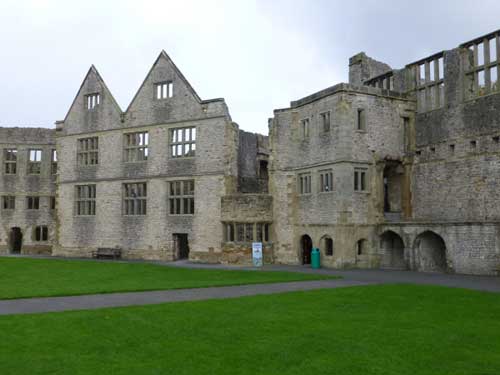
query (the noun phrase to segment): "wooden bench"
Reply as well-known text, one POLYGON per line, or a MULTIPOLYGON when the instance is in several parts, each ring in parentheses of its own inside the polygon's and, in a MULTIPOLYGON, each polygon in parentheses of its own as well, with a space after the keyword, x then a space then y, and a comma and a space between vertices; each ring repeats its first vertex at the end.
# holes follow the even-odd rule
POLYGON ((121 258, 121 249, 117 248, 97 248, 97 250, 92 252, 92 257, 95 258, 106 258, 117 259, 121 258))

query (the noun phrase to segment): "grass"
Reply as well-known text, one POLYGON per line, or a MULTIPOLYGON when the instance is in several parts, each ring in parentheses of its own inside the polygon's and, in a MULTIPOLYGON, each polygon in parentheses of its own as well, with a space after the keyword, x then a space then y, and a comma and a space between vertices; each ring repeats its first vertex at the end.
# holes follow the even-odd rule
POLYGON ((500 366, 500 299, 498 294, 432 286, 384 285, 290 293, 270 296, 258 296, 227 300, 215 300, 99 310, 0 317, 0 371, 1 375, 20 374, 170 374, 182 375, 193 374, 241 375, 245 374, 294 375, 322 374, 399 375, 499 375, 500 366))
POLYGON ((160 290, 248 284, 312 280, 331 278, 327 276, 288 272, 260 271, 236 271, 178 268, 142 263, 125 263, 48 259, 0 258, 0 299, 90 294, 133 291, 160 290))

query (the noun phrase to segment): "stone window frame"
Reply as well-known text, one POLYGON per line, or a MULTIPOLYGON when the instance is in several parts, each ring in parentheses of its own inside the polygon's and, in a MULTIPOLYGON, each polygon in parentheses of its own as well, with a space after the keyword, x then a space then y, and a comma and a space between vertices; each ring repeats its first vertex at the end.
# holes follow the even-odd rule
POLYGON ((197 135, 198 131, 196 126, 190 126, 188 127, 178 127, 169 129, 169 139, 170 157, 175 158, 181 158, 196 157, 196 151, 197 135))
POLYGON ((123 206, 122 210, 123 216, 143 216, 147 215, 147 182, 128 182, 122 184, 122 196, 123 206))
POLYGON ((318 170, 319 188, 319 193, 329 193, 333 192, 333 171, 331 168, 329 169, 318 170))
POLYGON ((249 244, 253 242, 261 242, 265 244, 271 242, 271 222, 261 221, 255 222, 233 221, 227 221, 222 223, 224 229, 223 238, 225 243, 249 244), (241 234, 241 238, 239 235, 240 229, 242 229, 241 234), (251 226, 252 230, 248 230, 251 226))
POLYGON ((38 225, 33 228, 33 232, 32 234, 34 243, 35 242, 45 242, 49 241, 49 233, 48 226, 46 225, 38 225))
POLYGON ((173 81, 171 80, 166 80, 168 81, 163 81, 155 83, 154 86, 154 98, 157 100, 166 100, 172 98, 174 93, 173 88, 173 81))
POLYGON ((358 107, 356 111, 356 132, 361 133, 366 133, 367 131, 367 112, 366 108, 362 107, 358 107))
POLYGON ((35 211, 40 209, 40 197, 38 196, 26 196, 26 209, 31 211, 31 210, 35 211))
POLYGON ((49 200, 50 210, 54 211, 55 209, 56 211, 57 205, 57 201, 55 196, 51 196, 49 200))
POLYGON ((145 131, 128 132, 123 134, 123 159, 125 163, 146 163, 149 159, 149 131, 145 130, 145 131))
POLYGON ((167 182, 168 200, 168 213, 172 216, 193 216, 195 213, 195 179, 186 179, 184 180, 173 180, 167 182))
POLYGON ((364 82, 364 85, 376 88, 385 89, 391 91, 395 90, 394 89, 394 71, 392 70, 372 78, 364 82))
POLYGON ((28 159, 27 174, 32 175, 39 175, 41 174, 42 166, 43 150, 40 148, 31 148, 33 149, 28 149, 28 159))
POLYGON ((363 256, 368 254, 368 240, 364 238, 361 238, 355 242, 355 248, 356 256, 363 256))
POLYGON ((500 85, 499 81, 500 73, 500 31, 496 31, 485 36, 460 45, 460 47, 465 49, 468 53, 464 54, 464 87, 466 88, 464 94, 466 100, 494 93, 500 91, 500 85), (492 82, 495 77, 495 83, 492 82))
POLYGON ((369 179, 368 176, 368 168, 356 167, 355 167, 353 172, 353 191, 357 193, 369 193, 368 184, 369 179))
POLYGON ((96 204, 97 188, 96 184, 86 184, 84 185, 75 185, 75 197, 74 216, 96 216, 96 204))
POLYGON ((300 120, 300 123, 302 140, 308 140, 310 136, 310 118, 308 117, 300 120))
POLYGON ((99 106, 101 102, 101 96, 99 92, 93 92, 95 93, 90 93, 85 95, 85 99, 84 104, 86 110, 89 111, 93 110, 99 106))
POLYGON ((4 166, 3 170, 4 174, 9 175, 13 175, 17 174, 17 160, 18 152, 17 148, 5 148, 3 151, 3 162, 4 166))
POLYGON ((2 210, 15 210, 16 202, 16 197, 12 195, 3 195, 2 198, 2 210))
POLYGON ((332 237, 328 235, 324 235, 321 239, 320 243, 321 242, 323 253, 325 256, 332 257, 334 254, 334 245, 332 237))
POLYGON ((301 195, 308 195, 312 194, 312 173, 310 172, 303 172, 298 174, 297 178, 298 188, 298 194, 301 195))
POLYGON ((58 161, 57 156, 57 149, 51 149, 51 174, 53 175, 57 174, 57 165, 58 161))
POLYGON ((331 130, 331 112, 329 109, 328 111, 320 112, 319 117, 321 124, 321 129, 323 133, 329 133, 331 130))
POLYGON ((445 87, 444 50, 407 66, 411 69, 414 81, 416 101, 417 101, 417 113, 423 113, 442 108, 445 104, 445 97, 444 93, 445 87))
POLYGON ((93 137, 77 138, 77 163, 78 167, 96 167, 99 163, 99 137, 93 137))

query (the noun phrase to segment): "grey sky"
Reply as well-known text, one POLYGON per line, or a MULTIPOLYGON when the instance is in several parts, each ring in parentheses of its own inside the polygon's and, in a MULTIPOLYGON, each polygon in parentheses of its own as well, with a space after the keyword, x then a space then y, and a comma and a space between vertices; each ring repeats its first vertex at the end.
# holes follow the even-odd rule
POLYGON ((63 119, 90 65, 96 66, 123 110, 125 110, 160 51, 164 48, 203 99, 222 97, 226 99, 233 118, 243 129, 267 133, 267 119, 275 108, 285 107, 293 100, 347 79, 349 57, 361 51, 394 67, 399 67, 444 49, 450 49, 465 41, 500 28, 500 2, 496 0, 467 1, 457 0, 412 1, 370 0, 328 1, 324 0, 204 1, 139 1, 135 0, 103 1, 0 0, 0 126, 37 126, 52 127, 55 120, 63 119))

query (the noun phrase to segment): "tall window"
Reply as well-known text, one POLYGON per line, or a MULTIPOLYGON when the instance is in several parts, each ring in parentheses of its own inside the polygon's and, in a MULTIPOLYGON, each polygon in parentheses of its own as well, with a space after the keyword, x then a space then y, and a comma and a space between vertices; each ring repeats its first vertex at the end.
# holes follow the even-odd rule
POLYGON ((29 152, 28 173, 31 174, 40 174, 41 170, 42 150, 38 149, 30 149, 29 152))
POLYGON ((149 136, 148 132, 139 132, 135 133, 129 133, 124 135, 124 156, 126 162, 140 162, 147 161, 149 153, 148 147, 149 141, 149 136))
POLYGON ((225 242, 261 242, 266 243, 270 241, 270 223, 225 223, 224 228, 224 236, 225 242))
MULTIPOLYGON (((76 193, 75 210, 77 216, 94 216, 96 212, 96 185, 80 185, 76 187, 76 193)), ((54 202, 55 205, 55 199, 54 202)))
POLYGON ((333 254, 333 240, 329 237, 328 236, 324 238, 324 247, 325 255, 328 256, 332 256, 333 254))
POLYGON ((320 114, 321 121, 324 133, 325 132, 329 132, 330 130, 330 112, 325 112, 320 114))
POLYGON ((366 130, 366 113, 365 109, 361 109, 361 108, 357 110, 357 130, 364 131, 366 130))
POLYGON ((48 241, 48 227, 46 226, 36 226, 34 230, 34 241, 39 242, 48 241))
POLYGON ((4 152, 4 173, 7 174, 16 174, 17 172, 17 150, 15 149, 5 149, 4 152))
POLYGON ((156 99, 162 99, 171 98, 173 95, 173 84, 170 80, 169 82, 165 82, 159 83, 156 84, 156 99))
POLYGON ((99 146, 98 141, 98 137, 93 137, 89 138, 78 139, 77 153, 77 157, 78 165, 82 166, 97 165, 98 163, 98 150, 99 146))
POLYGON ((15 208, 15 196, 3 196, 2 199, 2 208, 5 210, 14 210, 15 208))
POLYGON ((125 183, 124 186, 124 215, 147 215, 147 183, 125 183))
POLYGON ((366 180, 366 176, 367 172, 366 169, 355 169, 354 174, 354 190, 357 191, 366 191, 367 189, 366 180))
POLYGON ((309 136, 309 124, 310 120, 308 118, 306 119, 301 120, 302 135, 303 139, 307 139, 309 136))
POLYGON ((194 180, 184 180, 180 181, 175 181, 169 182, 169 196, 170 214, 173 215, 194 214, 194 180))
POLYGON ((50 208, 51 210, 55 210, 56 208, 56 197, 50 197, 50 208))
POLYGON ((57 172, 57 161, 58 163, 57 156, 57 151, 56 149, 52 149, 51 152, 51 172, 52 174, 56 174, 57 172))
POLYGON ((40 203, 40 198, 37 196, 30 196, 26 197, 26 206, 28 210, 38 210, 40 206, 39 201, 40 203))
POLYGON ((171 156, 176 157, 184 157, 195 156, 196 146, 196 127, 191 127, 189 128, 183 128, 171 129, 171 138, 170 142, 171 150, 171 156))
POLYGON ((328 192, 332 191, 333 183, 333 174, 331 170, 328 170, 324 171, 320 171, 320 192, 328 192))
POLYGON ((302 194, 310 194, 311 192, 311 174, 309 173, 299 174, 299 193, 302 194))
POLYGON ((86 106, 87 110, 89 110, 93 109, 99 105, 100 103, 100 94, 98 93, 93 93, 95 94, 90 94, 86 96, 86 106))

